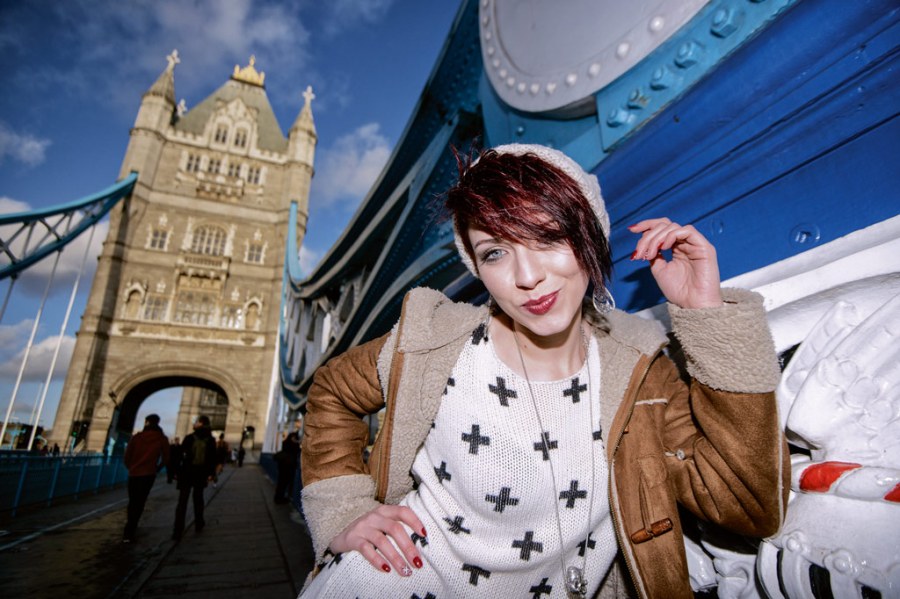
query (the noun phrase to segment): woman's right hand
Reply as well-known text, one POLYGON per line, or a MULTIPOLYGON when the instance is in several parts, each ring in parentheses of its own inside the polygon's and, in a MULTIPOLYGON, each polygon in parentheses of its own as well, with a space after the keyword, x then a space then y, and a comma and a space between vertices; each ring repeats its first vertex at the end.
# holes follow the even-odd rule
POLYGON ((375 568, 389 573, 392 566, 401 576, 409 576, 412 572, 410 565, 418 568, 422 568, 422 560, 403 524, 425 537, 426 532, 422 523, 409 507, 394 505, 381 505, 361 516, 352 522, 330 542, 329 548, 335 554, 355 550, 368 560, 375 568), (397 548, 403 553, 398 553, 397 548))

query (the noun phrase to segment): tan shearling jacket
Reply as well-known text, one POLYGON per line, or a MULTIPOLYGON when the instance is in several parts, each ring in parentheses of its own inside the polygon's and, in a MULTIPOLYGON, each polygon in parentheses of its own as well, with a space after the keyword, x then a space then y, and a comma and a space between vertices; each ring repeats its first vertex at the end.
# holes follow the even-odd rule
MULTIPOLYGON (((683 350, 691 380, 686 384, 672 362, 661 352, 667 341, 660 325, 616 310, 593 327, 600 349, 603 380, 600 423, 609 466, 609 495, 618 541, 633 588, 627 585, 616 567, 610 572, 598 597, 625 596, 635 590, 640 597, 692 598, 677 503, 699 517, 745 535, 761 537, 773 535, 781 525, 789 487, 789 457, 779 425, 774 393, 780 375, 760 296, 744 290, 723 290, 724 307, 688 310, 669 305, 673 330, 683 350)), ((318 369, 309 393, 302 453, 303 504, 316 552, 320 557, 332 539, 352 521, 382 503, 397 503, 414 487, 410 469, 438 411, 443 390, 465 342, 487 315, 486 308, 454 303, 437 291, 415 288, 405 298, 400 321, 390 334, 352 349, 318 369), (361 459, 369 431, 360 418, 385 408, 387 412, 367 464, 361 459)))

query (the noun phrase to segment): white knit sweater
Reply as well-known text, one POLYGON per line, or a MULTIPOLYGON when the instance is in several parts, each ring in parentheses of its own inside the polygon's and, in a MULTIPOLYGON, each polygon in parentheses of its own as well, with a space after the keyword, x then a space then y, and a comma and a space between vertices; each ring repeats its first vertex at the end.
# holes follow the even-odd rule
POLYGON ((590 343, 588 364, 573 376, 557 381, 532 381, 533 404, 527 381, 498 359, 482 325, 465 346, 454 369, 432 429, 414 462, 412 472, 419 486, 400 503, 409 506, 423 522, 429 535, 424 539, 410 531, 425 564, 408 578, 376 570, 355 551, 344 555, 327 566, 313 582, 303 597, 541 597, 566 597, 562 565, 585 567, 589 596, 596 592, 618 549, 608 503, 608 472, 600 429, 600 360, 595 340, 590 343))

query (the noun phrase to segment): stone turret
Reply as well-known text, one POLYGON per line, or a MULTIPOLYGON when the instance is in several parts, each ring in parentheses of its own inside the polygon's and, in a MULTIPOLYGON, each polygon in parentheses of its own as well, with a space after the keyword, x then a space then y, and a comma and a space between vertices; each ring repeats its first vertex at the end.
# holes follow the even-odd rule
POLYGON ((120 173, 121 178, 133 170, 138 171, 144 181, 153 176, 163 147, 165 133, 172 123, 176 113, 174 82, 174 68, 180 61, 176 49, 167 58, 169 64, 143 96, 135 121, 125 158, 120 173))
POLYGON ((308 214, 308 203, 309 189, 314 170, 314 159, 317 136, 312 114, 311 103, 315 96, 310 85, 303 94, 304 104, 289 133, 287 177, 289 183, 285 186, 286 198, 286 205, 292 200, 296 200, 298 204, 298 224, 304 228, 308 214))

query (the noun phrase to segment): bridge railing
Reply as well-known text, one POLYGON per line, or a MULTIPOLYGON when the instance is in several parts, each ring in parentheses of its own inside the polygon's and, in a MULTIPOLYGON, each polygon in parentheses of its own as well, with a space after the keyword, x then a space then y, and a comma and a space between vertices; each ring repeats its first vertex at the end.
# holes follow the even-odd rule
POLYGON ((104 488, 110 488, 127 481, 128 474, 120 456, 109 457, 102 454, 63 456, 46 456, 4 451, 0 456, 0 513, 14 517, 19 509, 26 506, 49 505, 61 498, 74 498, 87 493, 94 493, 104 488))

